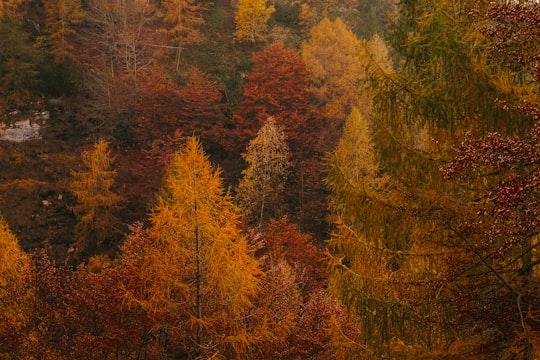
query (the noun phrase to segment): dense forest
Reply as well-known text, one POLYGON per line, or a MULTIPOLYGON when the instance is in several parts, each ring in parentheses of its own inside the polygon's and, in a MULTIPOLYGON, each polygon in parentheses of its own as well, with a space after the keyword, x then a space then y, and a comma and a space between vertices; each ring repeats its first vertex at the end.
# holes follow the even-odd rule
POLYGON ((0 359, 535 359, 540 357, 540 7, 538 1, 439 0, 0 0, 0 359))

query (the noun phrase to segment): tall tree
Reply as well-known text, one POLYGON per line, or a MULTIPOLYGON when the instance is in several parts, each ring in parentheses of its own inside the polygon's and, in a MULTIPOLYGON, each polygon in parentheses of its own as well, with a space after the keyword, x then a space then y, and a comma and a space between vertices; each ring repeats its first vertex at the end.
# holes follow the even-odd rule
POLYGON ((354 106, 364 109, 367 107, 367 100, 360 82, 366 77, 359 57, 363 42, 357 39, 355 35, 349 30, 340 18, 336 18, 333 22, 325 18, 312 29, 310 39, 302 44, 302 57, 305 63, 310 79, 310 91, 317 104, 323 108, 325 117, 329 119, 332 125, 342 124, 349 114, 354 106))
POLYGON ((70 189, 77 199, 77 204, 71 207, 78 219, 75 230, 80 251, 84 254, 88 251, 93 251, 96 245, 101 245, 104 240, 111 237, 115 225, 114 211, 122 200, 113 190, 116 173, 112 168, 114 158, 112 156, 107 141, 99 140, 91 150, 87 150, 82 153, 81 158, 84 168, 79 171, 72 171, 72 179, 70 185, 70 189))
POLYGON ((43 4, 45 12, 45 30, 47 34, 46 41, 51 48, 51 52, 56 62, 62 62, 71 57, 73 46, 70 42, 70 38, 76 31, 76 26, 82 22, 84 18, 84 10, 83 12, 80 0, 45 0, 43 4))
POLYGON ((273 5, 266 7, 266 0, 239 0, 238 7, 235 19, 236 21, 236 38, 240 41, 247 41, 254 42, 264 40, 267 27, 267 23, 270 17, 275 10, 273 5))
POLYGON ((204 4, 195 0, 164 0, 162 4, 164 10, 163 15, 163 21, 168 27, 167 31, 173 42, 177 48, 176 63, 176 70, 179 71, 181 52, 184 46, 193 44, 202 40, 203 36, 199 28, 204 24, 204 20, 202 16, 202 11, 207 8, 204 4))
POLYGON ((141 305, 145 310, 161 320, 157 334, 162 334, 166 351, 175 356, 209 356, 217 354, 232 357, 243 357, 254 339, 250 338, 244 317, 258 291, 261 272, 248 249, 245 237, 241 234, 238 211, 231 201, 230 195, 224 191, 218 170, 213 169, 197 140, 192 137, 187 140, 186 147, 172 159, 164 189, 151 216, 152 225, 148 232, 151 244, 141 249, 140 255, 145 259, 139 271, 143 292, 127 291, 126 298, 129 303, 141 305))
POLYGON ((32 287, 33 269, 30 257, 19 247, 18 240, 11 231, 4 219, 0 216, 0 357, 10 359, 20 356, 25 357, 25 350, 32 347, 34 339, 28 337, 27 328, 31 317, 33 302, 33 291, 32 287))
POLYGON ((486 5, 478 2, 401 2, 400 18, 392 37, 394 48, 399 57, 400 68, 395 72, 384 69, 372 55, 366 63, 372 101, 372 141, 380 179, 372 186, 364 180, 355 184, 333 165, 330 180, 333 193, 335 230, 330 245, 332 273, 330 286, 362 322, 367 350, 379 356, 407 358, 454 356, 465 356, 490 326, 457 330, 453 321, 461 306, 471 306, 485 296, 498 296, 488 291, 478 298, 469 297, 467 302, 455 302, 454 292, 469 292, 477 276, 482 275, 482 261, 467 244, 468 238, 459 237, 460 224, 475 216, 474 202, 479 200, 478 183, 469 183, 467 187, 459 189, 444 181, 438 167, 452 156, 452 151, 466 132, 477 134, 493 129, 509 134, 530 129, 531 120, 516 111, 505 111, 500 100, 516 101, 515 93, 499 85, 512 79, 511 75, 489 59, 489 44, 469 15, 469 10, 486 5))
POLYGON ((19 17, 11 7, 9 12, 5 3, 4 16, 0 18, 0 56, 2 60, 0 63, 0 108, 23 107, 29 103, 33 97, 36 89, 38 72, 37 65, 40 60, 40 55, 32 45, 30 35, 23 29, 23 25, 19 17))
POLYGON ((241 207, 246 213, 249 220, 257 222, 259 227, 262 226, 265 215, 269 213, 271 217, 279 217, 279 209, 283 207, 283 202, 279 201, 283 191, 290 166, 290 154, 283 128, 275 124, 273 119, 269 118, 259 131, 256 138, 251 141, 246 152, 242 155, 248 166, 242 173, 242 177, 237 190, 237 199, 241 207))
MULTIPOLYGON (((243 150, 249 141, 254 138, 269 116, 273 117, 276 123, 284 127, 284 131, 291 142, 291 148, 294 153, 313 144, 316 129, 309 129, 308 124, 311 119, 311 110, 309 106, 309 94, 307 90, 307 78, 305 66, 298 52, 281 44, 274 43, 265 47, 262 51, 253 54, 254 66, 247 79, 243 94, 243 101, 239 104, 233 117, 231 136, 222 140, 225 146, 230 149, 243 150)), ((216 129, 217 132, 223 129, 216 129)))

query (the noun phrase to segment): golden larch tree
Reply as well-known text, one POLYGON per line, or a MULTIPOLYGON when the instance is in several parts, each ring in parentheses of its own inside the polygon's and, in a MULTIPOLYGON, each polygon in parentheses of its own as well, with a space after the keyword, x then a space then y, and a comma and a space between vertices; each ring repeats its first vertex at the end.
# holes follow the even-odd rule
POLYGON ((20 247, 17 239, 10 229, 6 221, 0 216, 0 358, 5 359, 14 359, 20 351, 30 344, 34 339, 24 335, 30 320, 33 295, 32 284, 33 269, 31 259, 20 247))
POLYGON ((324 108, 325 117, 336 123, 343 123, 350 113, 354 106, 362 108, 367 107, 361 83, 365 76, 361 60, 359 56, 362 48, 363 42, 357 38, 346 26, 340 18, 336 18, 333 22, 325 18, 312 29, 310 39, 302 44, 302 56, 311 80, 310 90, 318 105, 324 108))
POLYGON ((241 233, 238 209, 232 202, 230 195, 223 188, 220 172, 212 167, 198 140, 191 136, 183 150, 176 154, 171 162, 163 190, 151 215, 152 227, 148 230, 149 244, 140 252, 144 259, 140 271, 144 292, 126 291, 127 302, 139 305, 157 319, 157 332, 165 335, 170 341, 165 352, 174 356, 185 354, 193 358, 205 358, 218 354, 232 358, 243 358, 250 344, 255 340, 250 336, 245 316, 259 290, 261 272, 256 260, 248 249, 247 240, 241 233))
POLYGON ((100 139, 91 150, 83 151, 81 158, 84 169, 80 171, 72 171, 72 179, 70 185, 70 190, 77 199, 77 204, 71 208, 78 219, 75 229, 78 245, 81 246, 80 250, 91 250, 93 246, 110 237, 114 222, 114 211, 123 199, 113 191, 113 187, 116 175, 116 171, 112 168, 114 159, 107 142, 100 139))
POLYGON ((171 39, 177 48, 177 56, 176 61, 177 71, 179 68, 181 51, 183 46, 197 43, 203 39, 203 35, 200 31, 201 26, 205 23, 201 13, 207 8, 201 2, 194 0, 164 0, 162 4, 163 10, 163 21, 167 27, 167 31, 171 39))
POLYGON ((266 6, 266 0, 240 0, 238 6, 236 17, 236 38, 240 41, 246 41, 255 42, 264 40, 267 29, 267 23, 270 17, 275 10, 274 6, 266 6))
POLYGON ((51 48, 51 52, 57 62, 62 62, 71 56, 71 52, 73 48, 69 41, 69 37, 73 35, 76 31, 76 25, 80 24, 84 18, 84 12, 82 8, 80 0, 44 0, 43 3, 45 14, 45 21, 46 41, 51 48))

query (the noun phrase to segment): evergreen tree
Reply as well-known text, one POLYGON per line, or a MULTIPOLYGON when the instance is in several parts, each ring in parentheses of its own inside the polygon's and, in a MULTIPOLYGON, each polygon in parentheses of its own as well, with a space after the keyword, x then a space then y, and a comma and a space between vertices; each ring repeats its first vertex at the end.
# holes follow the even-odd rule
POLYGON ((17 239, 11 231, 4 219, 0 216, 0 358, 11 359, 17 356, 24 357, 25 349, 31 348, 36 339, 28 337, 26 331, 31 319, 33 294, 32 283, 33 270, 30 258, 19 246, 17 239))
POLYGON ((363 44, 346 26, 340 18, 336 18, 333 22, 325 18, 312 29, 310 39, 302 44, 302 57, 311 80, 309 89, 318 105, 324 108, 324 116, 331 121, 330 125, 342 124, 350 113, 353 107, 367 108, 366 98, 363 94, 361 83, 365 76, 359 55, 363 44))
MULTIPOLYGON (((517 111, 505 110, 500 101, 515 102, 515 93, 498 84, 511 81, 512 75, 488 61, 489 45, 468 13, 484 3, 441 1, 405 1, 400 4, 400 17, 391 38, 400 65, 395 72, 381 64, 371 47, 367 46, 363 55, 372 103, 372 143, 379 174, 374 186, 365 180, 354 182, 334 156, 328 180, 333 193, 332 207, 335 230, 329 244, 332 271, 330 286, 349 309, 356 314, 364 329, 365 352, 379 356, 406 358, 432 358, 467 353, 477 341, 482 344, 485 330, 471 326, 457 330, 452 318, 464 306, 471 306, 489 293, 489 289, 477 298, 469 297, 466 303, 454 302, 456 291, 475 288, 470 286, 485 268, 481 259, 455 231, 478 211, 472 205, 482 195, 478 183, 472 182, 458 189, 446 181, 438 168, 453 156, 453 151, 466 133, 481 134, 492 129, 508 134, 519 133, 530 128, 531 121, 517 111)), ((493 178, 483 185, 492 183, 493 178)))
POLYGON ((200 28, 204 23, 202 12, 206 7, 200 2, 193 0, 165 0, 162 4, 164 10, 163 17, 163 21, 168 27, 167 31, 170 37, 177 48, 177 56, 176 69, 179 70, 180 58, 183 46, 194 44, 202 40, 203 37, 200 28))

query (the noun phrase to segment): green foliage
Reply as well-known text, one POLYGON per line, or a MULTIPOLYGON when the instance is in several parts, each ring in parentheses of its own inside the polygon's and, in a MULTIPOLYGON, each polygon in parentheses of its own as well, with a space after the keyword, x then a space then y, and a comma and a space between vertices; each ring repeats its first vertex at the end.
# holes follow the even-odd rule
POLYGON ((75 95, 79 90, 81 80, 80 77, 80 72, 72 61, 66 58, 66 61, 58 63, 53 61, 43 63, 40 68, 39 87, 40 91, 47 96, 58 97, 75 95))
POLYGON ((297 25, 298 20, 301 10, 301 4, 298 2, 294 3, 290 2, 275 2, 275 11, 273 15, 274 20, 286 26, 292 27, 297 25))
POLYGON ((14 17, 7 15, 0 19, 0 98, 0 109, 8 107, 23 107, 27 106, 34 96, 36 89, 38 71, 37 70, 37 64, 39 64, 39 54, 32 45, 29 34, 24 31, 20 22, 14 17))

